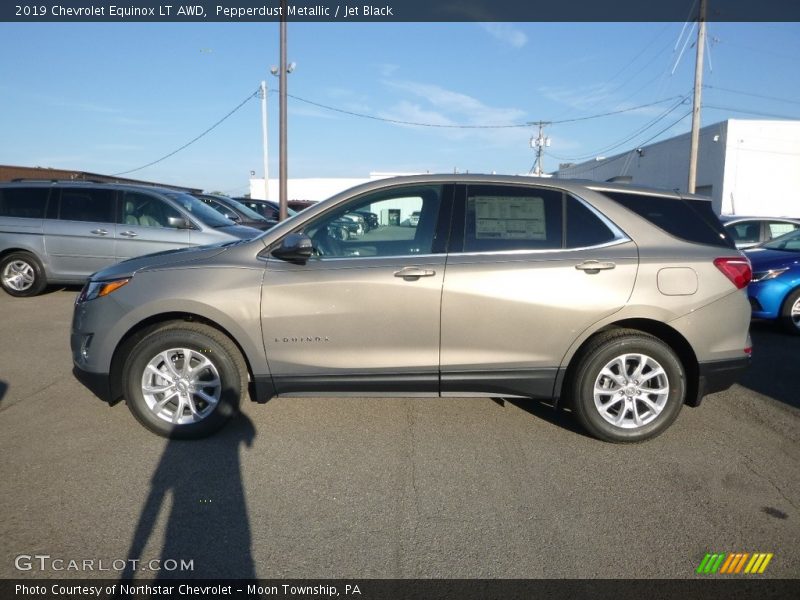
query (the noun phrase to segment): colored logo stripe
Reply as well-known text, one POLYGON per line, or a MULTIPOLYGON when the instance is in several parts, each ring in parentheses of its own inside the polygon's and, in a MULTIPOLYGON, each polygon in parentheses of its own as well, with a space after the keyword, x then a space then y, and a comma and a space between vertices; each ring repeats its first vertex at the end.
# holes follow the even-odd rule
POLYGON ((699 574, 713 574, 717 573, 724 574, 762 574, 773 557, 773 553, 706 553, 706 554, 695 572, 699 574))

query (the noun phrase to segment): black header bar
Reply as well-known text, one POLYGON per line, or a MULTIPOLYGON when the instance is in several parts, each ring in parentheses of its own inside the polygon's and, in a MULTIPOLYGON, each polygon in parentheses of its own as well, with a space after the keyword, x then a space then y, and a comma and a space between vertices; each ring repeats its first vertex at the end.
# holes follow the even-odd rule
MULTIPOLYGON (((397 0, 357 2, 346 0, 318 0, 312 3, 287 0, 283 8, 280 0, 194 0, 190 2, 138 0, 100 1, 74 0, 14 1, 0 5, 0 21, 11 22, 278 22, 284 13, 289 22, 657 22, 682 22, 696 20, 700 0, 397 0)), ((800 2, 793 0, 707 0, 707 20, 723 22, 800 22, 800 2)))

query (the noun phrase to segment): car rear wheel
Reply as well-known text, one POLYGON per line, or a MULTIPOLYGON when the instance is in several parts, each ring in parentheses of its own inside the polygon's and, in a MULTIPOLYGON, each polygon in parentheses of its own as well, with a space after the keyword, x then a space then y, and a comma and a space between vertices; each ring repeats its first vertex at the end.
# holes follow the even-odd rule
POLYGON ((197 323, 176 323, 165 326, 146 336, 133 347, 125 362, 123 370, 125 397, 132 413, 146 428, 163 437, 186 439, 205 437, 219 430, 237 412, 240 398, 247 390, 247 369, 238 348, 225 335, 214 329, 197 323))
POLYGON ((781 323, 786 331, 796 335, 800 335, 800 289, 798 289, 789 294, 783 304, 781 312, 781 323))
POLYGON ((34 255, 27 252, 13 252, 0 260, 0 284, 7 293, 13 296, 22 297, 34 296, 42 292, 47 284, 42 265, 34 255))
POLYGON ((654 336, 633 330, 617 330, 600 335, 589 343, 578 359, 571 384, 572 405, 577 419, 588 432, 600 439, 612 442, 639 442, 659 435, 672 424, 684 404, 686 386, 683 365, 670 347, 654 336))

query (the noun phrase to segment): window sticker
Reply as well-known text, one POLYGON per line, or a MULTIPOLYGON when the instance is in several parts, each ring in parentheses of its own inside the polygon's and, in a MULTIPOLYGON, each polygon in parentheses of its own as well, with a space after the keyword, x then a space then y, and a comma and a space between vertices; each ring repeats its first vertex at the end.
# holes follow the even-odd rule
POLYGON ((538 197, 475 196, 469 198, 469 210, 475 213, 475 239, 526 240, 546 240, 544 198, 538 197))

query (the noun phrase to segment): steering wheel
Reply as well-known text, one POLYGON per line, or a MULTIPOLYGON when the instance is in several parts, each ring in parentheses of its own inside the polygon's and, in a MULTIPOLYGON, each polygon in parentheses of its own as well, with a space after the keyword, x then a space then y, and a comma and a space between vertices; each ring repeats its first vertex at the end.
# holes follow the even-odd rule
POLYGON ((314 249, 318 256, 327 256, 334 257, 343 255, 342 249, 338 241, 329 235, 327 231, 327 227, 323 226, 311 236, 313 243, 314 249))

